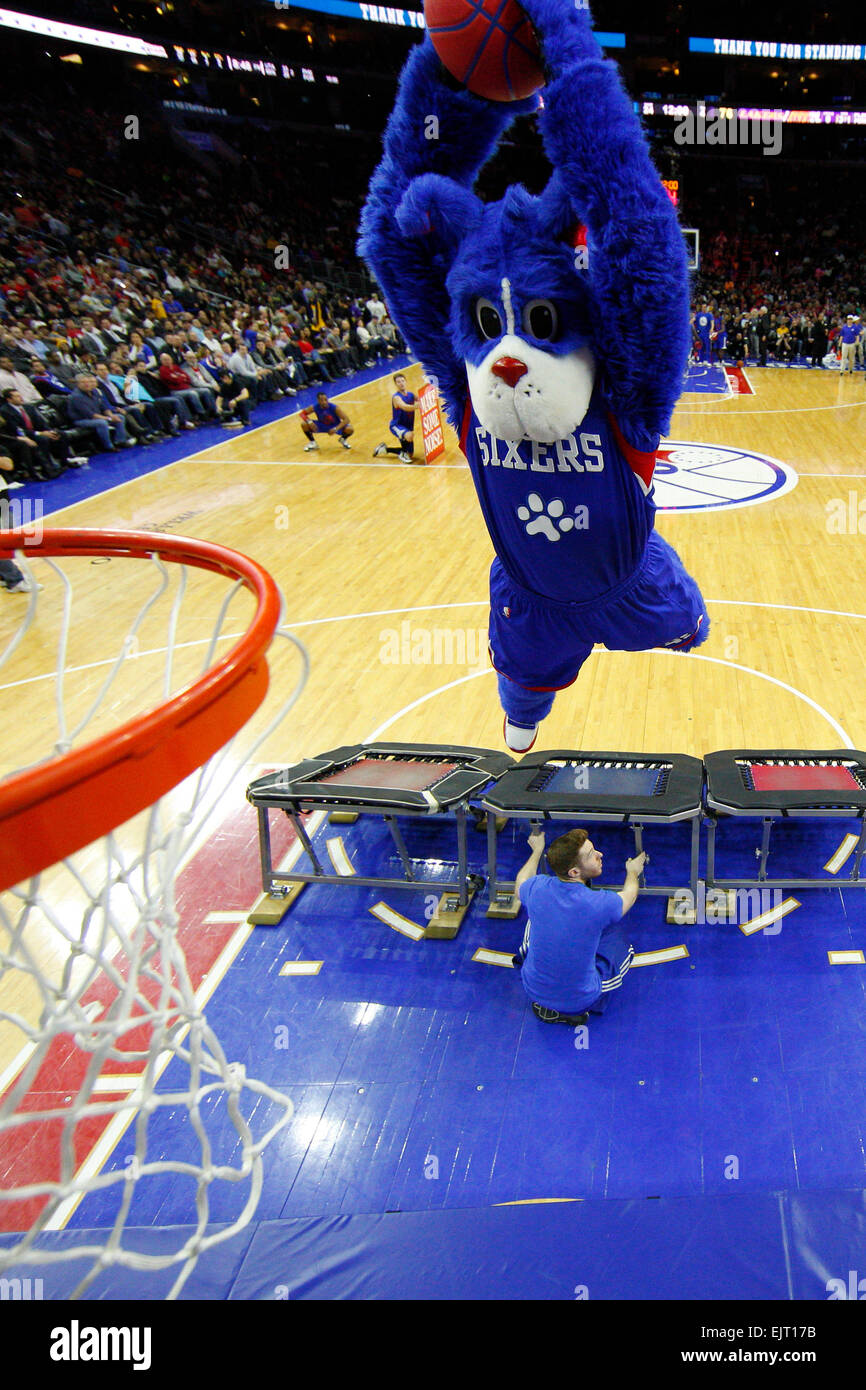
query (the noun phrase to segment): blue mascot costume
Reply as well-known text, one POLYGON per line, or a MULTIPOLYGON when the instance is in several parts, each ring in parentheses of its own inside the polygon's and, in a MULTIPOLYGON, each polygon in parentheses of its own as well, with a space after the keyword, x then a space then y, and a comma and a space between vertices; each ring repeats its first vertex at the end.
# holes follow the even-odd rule
POLYGON ((359 247, 387 297, 393 318, 439 388, 469 465, 496 556, 490 572, 490 655, 497 674, 508 747, 527 751, 557 692, 573 683, 596 642, 615 650, 686 649, 705 641, 709 624, 701 594, 672 548, 655 532, 652 488, 655 453, 679 395, 690 346, 689 284, 685 243, 615 65, 605 59, 592 33, 589 12, 565 0, 526 0, 524 6, 542 47, 546 79, 538 122, 553 174, 540 197, 513 185, 497 203, 485 204, 471 191, 476 175, 515 116, 539 109, 538 97, 507 105, 476 97, 452 81, 427 37, 407 60, 362 218, 359 247))

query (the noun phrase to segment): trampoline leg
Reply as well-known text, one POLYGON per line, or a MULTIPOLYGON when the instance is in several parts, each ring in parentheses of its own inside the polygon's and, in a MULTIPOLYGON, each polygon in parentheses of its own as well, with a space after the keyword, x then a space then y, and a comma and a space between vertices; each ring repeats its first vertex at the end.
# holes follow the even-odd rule
MULTIPOLYGON (((643 852, 642 832, 643 828, 642 823, 633 823, 635 843, 635 857, 643 852)), ((646 890, 646 883, 644 871, 642 870, 639 876, 639 891, 646 890)))
POLYGON ((855 856, 850 877, 852 881, 859 881, 860 877, 860 866, 863 856, 866 851, 866 813, 861 819, 861 830, 859 840, 855 852, 855 856))
POLYGON ((306 885, 302 883, 284 884, 274 883, 268 807, 259 806, 258 810, 259 844, 263 891, 255 903, 247 919, 248 924, 256 926, 276 926, 306 885))
POLYGON ((450 939, 457 934, 476 890, 484 882, 480 876, 468 876, 467 813, 465 806, 459 804, 456 808, 459 859, 458 868, 459 881, 456 893, 451 886, 442 894, 436 909, 428 924, 425 934, 427 938, 450 939))
POLYGON ((264 891, 268 891, 274 886, 272 882, 272 859, 268 808, 259 806, 258 811, 259 846, 262 875, 262 884, 264 891))
POLYGON ((756 856, 760 861, 758 877, 758 881, 764 881, 767 877, 766 867, 769 853, 772 822, 771 818, 765 817, 763 820, 763 829, 762 844, 760 850, 756 850, 756 856))
POLYGON ((715 841, 717 824, 715 816, 708 816, 706 884, 708 888, 714 884, 715 880, 715 841))
POLYGON ((486 916, 492 918, 514 920, 520 913, 520 902, 513 885, 507 886, 498 882, 497 856, 498 834, 495 816, 488 812, 487 825, 489 902, 486 916))
POLYGON ((467 885, 468 863, 467 828, 467 813, 464 806, 458 805, 455 809, 457 824, 458 848, 458 866, 459 894, 458 899, 460 906, 464 907, 468 904, 467 885))
POLYGON ((696 904, 699 867, 700 835, 700 816, 695 816, 692 820, 690 873, 690 888, 692 895, 692 901, 696 904))
POLYGON ((293 811, 286 811, 288 815, 296 834, 311 862, 316 875, 323 875, 325 871, 315 852, 313 845, 307 833, 299 816, 293 811))
POLYGON ((415 876, 413 871, 404 840, 394 817, 386 814, 385 819, 387 823, 402 863, 407 881, 414 881, 415 876))

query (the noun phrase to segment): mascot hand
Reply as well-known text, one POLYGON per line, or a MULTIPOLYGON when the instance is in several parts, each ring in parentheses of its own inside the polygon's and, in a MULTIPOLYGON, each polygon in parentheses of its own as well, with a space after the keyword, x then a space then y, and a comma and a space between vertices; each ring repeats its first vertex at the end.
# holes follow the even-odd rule
POLYGON ((521 7, 527 15, 540 41, 544 67, 548 82, 553 81, 578 63, 603 59, 604 55, 593 33, 592 20, 588 0, 520 0, 521 7))

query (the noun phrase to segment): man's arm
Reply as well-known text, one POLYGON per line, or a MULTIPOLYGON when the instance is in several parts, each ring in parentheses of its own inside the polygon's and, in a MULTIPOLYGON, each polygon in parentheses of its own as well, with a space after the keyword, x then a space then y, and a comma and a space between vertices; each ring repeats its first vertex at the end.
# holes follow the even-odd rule
POLYGON ((532 851, 529 858, 519 871, 515 881, 515 895, 518 895, 522 885, 537 873, 540 859, 545 847, 545 835, 543 830, 539 830, 529 836, 528 842, 532 851))
POLYGON ((639 889, 639 879, 647 859, 646 853, 643 852, 635 857, 626 861, 626 881, 623 889, 618 895, 622 900, 623 904, 622 915, 624 916, 633 905, 638 895, 639 889))

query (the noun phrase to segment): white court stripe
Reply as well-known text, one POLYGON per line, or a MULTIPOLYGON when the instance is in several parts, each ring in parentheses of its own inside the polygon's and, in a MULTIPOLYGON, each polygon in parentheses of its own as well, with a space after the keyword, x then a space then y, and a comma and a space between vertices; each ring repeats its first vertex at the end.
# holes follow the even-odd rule
POLYGON ((689 953, 685 944, 653 951, 635 954, 631 962, 631 968, 660 964, 688 957, 689 953))
MULTIPOLYGON (((665 656, 670 659, 708 662, 752 675, 788 692, 808 705, 826 720, 847 748, 853 748, 853 742, 838 722, 813 699, 787 683, 754 668, 719 658, 705 656, 698 652, 679 653, 656 649, 650 653, 654 656, 665 656)), ((365 743, 379 740, 387 730, 402 717, 439 695, 478 677, 494 674, 492 668, 471 673, 435 688, 405 706, 390 717, 365 738, 365 743)), ((609 655, 606 649, 594 648, 590 656, 609 655)))
POLYGON ((318 974, 324 962, 309 960, 297 960, 284 963, 279 972, 280 976, 312 976, 318 974))
POLYGON ((212 911, 207 914, 204 919, 204 925, 215 924, 222 924, 239 923, 246 920, 249 912, 239 911, 212 911))
POLYGON ((866 959, 862 950, 828 950, 828 958, 831 965, 850 964, 862 964, 866 963, 866 959))
POLYGON ((369 909, 370 913, 385 924, 391 927, 406 936, 416 941, 422 939, 425 935, 425 929, 397 912, 381 901, 373 907, 369 909))
POLYGON ((333 866, 337 874, 346 877, 355 875, 356 871, 347 853, 342 837, 332 837, 326 841, 326 847, 333 866))
MULTIPOLYGON (((866 400, 848 403, 841 403, 836 405, 749 410, 745 410, 737 414, 732 412, 731 421, 750 418, 757 415, 781 413, 788 415, 795 413, 814 413, 833 410, 839 410, 861 408, 866 404, 866 400)), ((677 407, 677 414, 713 414, 713 411, 691 409, 683 407, 677 407)), ((748 397, 734 396, 732 400, 739 401, 748 400, 748 397)))
POLYGON ((849 832, 843 839, 836 852, 824 866, 825 871, 836 874, 845 863, 858 843, 859 837, 849 832))
POLYGON ((29 1061, 37 1047, 37 1042, 28 1042, 22 1046, 12 1060, 0 1074, 0 1096, 4 1095, 13 1082, 29 1061))
POLYGON ((748 922, 740 924, 740 930, 745 935, 751 935, 786 916, 802 904, 794 898, 788 898, 780 905, 771 909, 748 922))
MULTIPOLYGON (((453 608, 488 607, 489 598, 442 604, 417 605, 391 609, 342 614, 308 620, 286 621, 281 625, 292 630, 340 622, 352 621, 384 616, 396 616, 408 613, 440 611, 453 608)), ((843 610, 829 610, 810 606, 770 603, 755 601, 705 598, 707 605, 760 608, 866 621, 866 614, 843 610)), ((53 668, 46 673, 0 684, 0 690, 10 689, 39 681, 56 679, 56 672, 53 668)), ((67 668, 68 672, 78 672, 110 665, 117 658, 113 656, 104 660, 67 668)), ((210 638, 174 644, 176 650, 208 645, 210 638)), ((148 656, 164 655, 165 647, 138 652, 137 661, 148 656)), ((240 631, 222 634, 221 642, 238 640, 245 634, 240 631)), ((686 655, 696 658, 701 655, 696 652, 686 653, 667 653, 671 655, 686 655)), ((736 667, 748 672, 752 668, 736 667)))
POLYGON ((470 959, 475 962, 513 968, 513 953, 509 953, 497 951, 485 948, 479 948, 470 959))
MULTIPOLYGON (((201 463, 211 467, 218 465, 230 466, 234 468, 244 467, 293 468, 334 468, 389 469, 393 472, 401 471, 399 464, 368 461, 361 461, 341 457, 324 459, 312 457, 301 460, 287 460, 209 459, 202 457, 183 461, 201 463)), ((428 467, 437 472, 444 470, 457 470, 468 471, 468 464, 451 464, 435 462, 428 467)))

